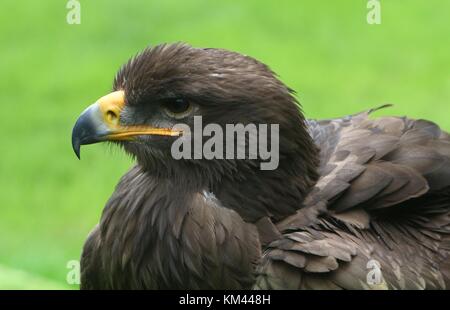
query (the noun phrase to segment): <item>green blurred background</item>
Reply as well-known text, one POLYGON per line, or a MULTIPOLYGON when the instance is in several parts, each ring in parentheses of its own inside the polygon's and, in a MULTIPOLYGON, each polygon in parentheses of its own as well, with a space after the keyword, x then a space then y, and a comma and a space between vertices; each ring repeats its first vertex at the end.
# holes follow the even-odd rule
POLYGON ((325 118, 344 115, 392 102, 396 107, 381 113, 432 119, 450 131, 450 70, 449 1, 435 0, 382 0, 382 25, 370 25, 366 23, 367 0, 291 1, 143 1, 81 0, 81 25, 66 24, 66 0, 3 0, 0 5, 0 100, 1 104, 0 181, 0 288, 63 288, 77 288, 66 283, 67 262, 79 258, 85 237, 99 219, 103 206, 121 175, 130 167, 131 161, 117 150, 100 145, 83 148, 83 161, 78 161, 72 151, 70 140, 72 126, 79 113, 89 104, 109 91, 116 69, 131 56, 148 45, 166 42, 184 41, 198 47, 222 47, 250 55, 270 65, 290 87, 295 89, 307 115, 312 118, 325 118))

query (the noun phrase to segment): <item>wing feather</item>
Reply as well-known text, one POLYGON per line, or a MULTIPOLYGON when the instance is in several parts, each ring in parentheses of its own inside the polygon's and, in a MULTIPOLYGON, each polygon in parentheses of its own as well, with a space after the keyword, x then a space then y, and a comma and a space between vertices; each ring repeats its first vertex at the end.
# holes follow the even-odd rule
POLYGON ((320 178, 304 201, 304 206, 293 215, 277 223, 276 227, 283 234, 280 239, 269 244, 260 265, 261 273, 256 286, 260 288, 322 288, 416 289, 449 287, 450 283, 450 174, 450 136, 430 121, 394 117, 368 118, 372 110, 344 118, 321 121, 310 121, 310 132, 321 150, 320 178), (377 286, 366 282, 367 264, 372 259, 380 263, 382 280, 377 286), (286 279, 293 280, 291 284, 286 284, 286 279))

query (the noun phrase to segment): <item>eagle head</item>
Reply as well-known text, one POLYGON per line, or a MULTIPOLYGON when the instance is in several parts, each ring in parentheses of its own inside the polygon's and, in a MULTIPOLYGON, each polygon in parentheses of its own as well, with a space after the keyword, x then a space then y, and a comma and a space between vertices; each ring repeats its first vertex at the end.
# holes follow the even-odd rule
MULTIPOLYGON (((173 158, 173 144, 179 139, 196 135, 196 119, 201 118, 201 131, 213 123, 224 130, 222 138, 226 146, 226 127, 230 124, 278 125, 277 137, 279 164, 276 168, 288 174, 303 174, 307 177, 314 173, 317 158, 315 147, 310 138, 301 111, 292 91, 282 83, 266 65, 250 57, 222 49, 204 48, 195 48, 185 44, 165 44, 145 49, 122 66, 116 75, 111 93, 99 99, 85 110, 78 119, 73 129, 72 142, 75 153, 79 157, 81 145, 105 141, 110 141, 121 146, 127 152, 136 158, 139 165, 146 171, 161 176, 184 180, 187 184, 210 187, 221 182, 224 178, 236 181, 247 179, 252 175, 259 174, 262 158, 258 154, 252 157, 248 151, 243 159, 236 156, 227 156, 225 146, 222 150, 212 149, 224 155, 210 158, 196 156, 195 140, 189 150, 192 156, 173 158)), ((234 141, 234 153, 239 147, 239 142, 234 141)), ((251 133, 247 132, 244 140, 249 142, 251 133)), ((203 137, 200 152, 208 139, 203 137)))

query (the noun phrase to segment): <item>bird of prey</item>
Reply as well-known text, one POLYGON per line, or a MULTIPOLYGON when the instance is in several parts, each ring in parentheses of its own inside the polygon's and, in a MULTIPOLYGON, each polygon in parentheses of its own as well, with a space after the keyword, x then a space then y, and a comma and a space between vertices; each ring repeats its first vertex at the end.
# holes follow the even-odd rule
POLYGON ((98 100, 81 114, 73 128, 72 143, 78 157, 81 145, 105 141, 116 144, 135 158, 136 164, 121 179, 104 209, 99 223, 88 236, 81 257, 81 289, 449 289, 450 283, 450 136, 431 121, 397 117, 372 117, 372 110, 340 118, 324 120, 309 120, 305 118, 292 90, 283 84, 266 65, 250 57, 222 49, 192 47, 182 42, 149 47, 123 65, 114 79, 112 92, 98 100), (174 129, 178 123, 192 128, 195 116, 201 116, 204 124, 279 124, 279 166, 272 170, 260 170, 261 157, 197 159, 189 158, 175 159, 170 148, 182 133, 174 129))

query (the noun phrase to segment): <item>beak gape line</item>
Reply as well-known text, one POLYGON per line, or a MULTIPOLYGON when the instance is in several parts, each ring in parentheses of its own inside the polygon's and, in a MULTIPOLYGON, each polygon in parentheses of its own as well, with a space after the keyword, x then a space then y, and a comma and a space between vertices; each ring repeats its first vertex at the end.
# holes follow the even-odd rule
POLYGON ((80 149, 81 145, 85 145, 105 141, 134 140, 137 136, 146 135, 179 136, 182 132, 164 128, 159 128, 148 126, 124 126, 119 124, 120 115, 125 104, 125 95, 123 91, 116 91, 101 98, 95 103, 88 107, 79 117, 76 122, 72 132, 72 143, 73 149, 78 158, 80 158, 80 149))

